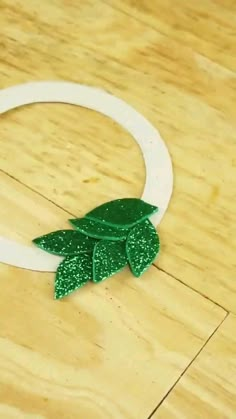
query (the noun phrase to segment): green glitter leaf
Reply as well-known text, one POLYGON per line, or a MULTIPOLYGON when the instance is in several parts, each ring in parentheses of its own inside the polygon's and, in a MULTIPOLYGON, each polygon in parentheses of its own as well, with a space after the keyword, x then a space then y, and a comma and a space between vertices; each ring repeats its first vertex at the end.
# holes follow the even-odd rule
POLYGON ((126 198, 122 199, 118 199, 104 204, 96 208, 87 214, 86 218, 102 223, 119 228, 129 228, 151 216, 154 213, 158 211, 158 208, 145 202, 140 199, 134 198, 126 198))
POLYGON ((129 234, 126 244, 126 249, 129 262, 132 271, 134 276, 138 277, 142 275, 149 267, 155 259, 159 251, 160 246, 159 237, 155 229, 155 228, 149 220, 145 220, 134 227, 129 234))
POLYGON ((88 219, 89 218, 78 218, 80 219, 75 219, 69 220, 72 225, 75 229, 88 236, 91 237, 98 239, 112 240, 115 241, 119 240, 123 240, 127 238, 129 232, 127 229, 114 227, 103 223, 88 219))
POLYGON ((64 259, 59 266, 57 270, 55 284, 55 299, 60 299, 66 296, 72 292, 86 284, 92 277, 92 270, 93 264, 92 259, 92 255, 86 254, 81 254, 76 256, 69 256, 64 259))
POLYGON ((95 245, 93 257, 93 282, 99 282, 109 277, 118 272, 127 265, 127 259, 125 246, 125 242, 117 242, 102 240, 95 245))
POLYGON ((57 255, 63 256, 74 255, 80 253, 88 253, 93 252, 94 247, 97 242, 97 240, 88 237, 81 233, 74 230, 59 230, 40 237, 33 240, 33 241, 38 247, 47 252, 57 255))

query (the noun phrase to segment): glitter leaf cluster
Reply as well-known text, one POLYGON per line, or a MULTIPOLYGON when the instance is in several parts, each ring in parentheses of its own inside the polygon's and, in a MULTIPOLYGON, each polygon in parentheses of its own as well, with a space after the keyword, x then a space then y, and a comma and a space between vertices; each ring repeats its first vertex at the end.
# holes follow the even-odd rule
POLYGON ((75 230, 59 230, 34 239, 33 241, 38 247, 47 252, 65 257, 57 269, 55 284, 55 298, 59 299, 64 297, 83 286, 89 281, 96 283, 100 282, 115 274, 128 265, 134 276, 139 277, 150 267, 159 252, 160 247, 159 236, 148 218, 159 209, 137 198, 125 198, 108 202, 96 208, 81 218, 69 220, 75 230))

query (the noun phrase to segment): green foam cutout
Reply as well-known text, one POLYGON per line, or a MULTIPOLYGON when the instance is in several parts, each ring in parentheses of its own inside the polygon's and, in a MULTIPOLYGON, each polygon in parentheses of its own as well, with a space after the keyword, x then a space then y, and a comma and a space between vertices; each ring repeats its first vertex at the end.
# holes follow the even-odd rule
POLYGON ((129 231, 128 229, 114 227, 106 224, 85 218, 80 218, 69 220, 73 227, 80 232, 90 237, 98 239, 112 240, 116 241, 117 240, 123 240, 127 238, 129 231))
POLYGON ((129 228, 151 216, 154 213, 158 211, 158 208, 145 202, 140 199, 136 198, 126 198, 122 199, 118 199, 104 204, 98 207, 86 214, 86 218, 106 224, 110 226, 114 226, 120 228, 129 228))
POLYGON ((104 240, 102 240, 95 245, 93 257, 93 282, 99 282, 113 275, 118 272, 122 269, 127 265, 127 258, 125 246, 125 242, 115 242, 104 240))
POLYGON ((76 256, 68 256, 62 261, 57 270, 55 284, 55 299, 60 299, 68 295, 74 291, 78 289, 87 283, 92 277, 92 265, 93 267, 92 259, 92 255, 86 254, 81 254, 76 256))
POLYGON ((55 282, 55 299, 61 299, 86 284, 89 280, 98 283, 115 274, 129 264, 132 272, 136 277, 141 276, 153 262, 158 254, 160 245, 158 233, 148 218, 159 209, 139 199, 133 198, 125 198, 109 202, 98 207, 84 217, 70 220, 74 230, 59 230, 37 238, 33 240, 34 244, 46 252, 65 257, 58 267, 55 282))
POLYGON ((149 220, 146 220, 136 225, 130 232, 126 244, 126 248, 129 264, 134 276, 139 277, 148 269, 155 259, 159 252, 160 246, 159 237, 155 229, 155 228, 149 220))
POLYGON ((94 247, 97 241, 97 240, 87 237, 83 234, 77 231, 73 230, 59 230, 37 238, 32 241, 40 248, 45 251, 53 254, 62 256, 75 255, 81 253, 89 253, 93 252, 94 247))

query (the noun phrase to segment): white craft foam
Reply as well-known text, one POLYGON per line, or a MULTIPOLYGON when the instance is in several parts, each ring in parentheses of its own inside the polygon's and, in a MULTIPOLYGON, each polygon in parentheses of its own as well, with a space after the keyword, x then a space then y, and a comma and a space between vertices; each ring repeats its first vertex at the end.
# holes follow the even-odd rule
MULTIPOLYGON (((0 114, 21 106, 40 102, 43 103, 49 102, 66 103, 80 106, 97 111, 111 118, 128 131, 134 138, 139 145, 141 149, 145 163, 146 171, 146 180, 142 198, 145 201, 159 207, 159 213, 152 215, 152 222, 156 225, 160 222, 168 206, 172 194, 173 184, 173 177, 172 166, 170 156, 164 142, 161 138, 159 132, 139 113, 124 101, 99 89, 87 86, 69 82, 63 82, 52 81, 48 82, 37 82, 29 83, 8 88, 0 91, 0 114)), ((62 259, 56 256, 48 254, 30 244, 29 246, 22 245, 6 238, 0 237, 0 262, 21 268, 39 271, 56 271, 58 265, 62 259)))

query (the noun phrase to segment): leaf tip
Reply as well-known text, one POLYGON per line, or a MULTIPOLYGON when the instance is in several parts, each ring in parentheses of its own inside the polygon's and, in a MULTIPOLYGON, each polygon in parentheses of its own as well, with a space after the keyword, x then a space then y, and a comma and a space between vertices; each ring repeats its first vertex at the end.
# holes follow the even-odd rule
POLYGON ((133 273, 134 277, 139 278, 143 275, 144 272, 135 272, 133 269, 132 271, 132 275, 133 273))
POLYGON ((64 293, 59 287, 55 286, 54 293, 54 298, 55 300, 59 300, 65 297, 69 294, 71 293, 65 290, 64 289, 64 293))
POLYGON ((54 300, 58 300, 62 298, 62 297, 58 295, 56 291, 54 293, 54 300))
POLYGON ((59 300, 59 299, 63 298, 64 294, 63 296, 62 291, 61 293, 57 283, 58 277, 58 275, 56 275, 56 281, 54 287, 54 298, 55 300, 59 300))
POLYGON ((32 239, 32 241, 35 245, 39 245, 38 244, 40 241, 40 237, 39 237, 32 239))

